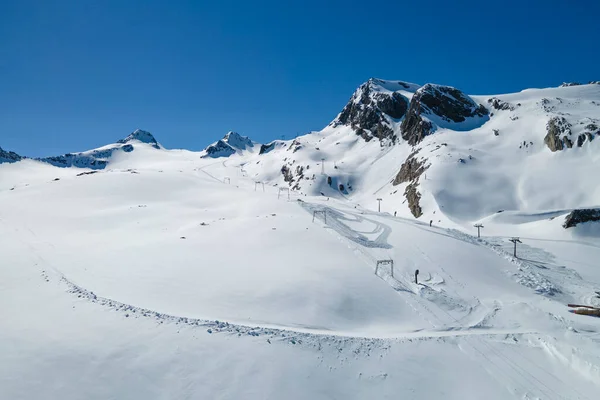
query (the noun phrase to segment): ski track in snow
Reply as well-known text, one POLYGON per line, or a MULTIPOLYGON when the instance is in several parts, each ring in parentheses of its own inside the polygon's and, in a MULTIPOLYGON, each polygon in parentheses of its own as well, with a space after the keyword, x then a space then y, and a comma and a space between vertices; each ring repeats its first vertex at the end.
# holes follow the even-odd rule
MULTIPOLYGON (((513 388, 528 398, 560 399, 569 397, 572 393, 565 393, 566 384, 555 375, 517 351, 505 354, 486 339, 499 338, 527 341, 543 348, 556 359, 571 367, 576 363, 593 378, 600 375, 598 367, 581 357, 573 361, 566 358, 565 352, 538 333, 524 330, 509 330, 487 329, 481 325, 463 326, 459 320, 435 303, 434 308, 425 303, 422 294, 431 294, 432 289, 426 287, 415 289, 411 282, 394 278, 383 268, 379 276, 393 288, 413 310, 432 326, 432 330, 424 332, 418 331, 392 337, 365 337, 323 332, 315 329, 296 329, 289 327, 255 325, 251 326, 232 322, 209 320, 172 315, 124 303, 97 295, 69 280, 59 269, 47 264, 28 240, 22 240, 47 268, 42 269, 42 277, 48 282, 53 274, 66 288, 67 292, 82 299, 121 313, 127 318, 148 318, 156 320, 159 324, 168 323, 206 330, 207 334, 222 334, 238 336, 263 337, 270 343, 274 341, 320 349, 323 346, 339 346, 340 351, 369 354, 373 349, 385 350, 395 342, 419 340, 458 340, 458 347, 477 362, 496 379, 500 379, 505 386, 513 388)), ((387 240, 391 231, 389 226, 366 216, 364 211, 342 211, 330 206, 297 201, 309 213, 318 210, 327 210, 327 222, 325 226, 349 244, 352 249, 365 263, 373 268, 377 260, 389 258, 387 252, 391 247, 387 240), (362 231, 351 228, 351 224, 372 224, 372 230, 362 231)), ((518 282, 546 296, 552 296, 562 291, 533 268, 544 268, 526 259, 515 258, 493 239, 489 241, 476 238, 456 230, 447 230, 448 236, 479 246, 484 246, 517 266, 520 270, 515 276, 518 282)), ((453 281, 460 290, 454 292, 457 298, 474 298, 477 307, 481 305, 480 299, 470 293, 465 284, 457 280, 440 265, 436 263, 414 243, 414 253, 436 267, 445 279, 453 281)), ((197 170, 222 183, 219 179, 204 170, 207 166, 197 170)), ((574 272, 565 271, 572 279, 578 278, 574 272)), ((28 234, 35 238, 35 233, 26 227, 28 234)), ((494 309, 485 315, 484 319, 498 310, 494 309)), ((325 222, 322 216, 317 215, 318 219, 325 222)), ((578 398, 588 398, 578 393, 578 398)))
MULTIPOLYGON (((494 377, 503 377, 504 383, 520 390, 526 398, 532 398, 559 399, 564 399, 571 394, 565 392, 565 383, 555 375, 518 352, 512 352, 512 358, 505 355, 482 337, 471 336, 464 339, 459 346, 464 353, 471 354, 474 360, 483 359, 487 362, 480 365, 494 377), (540 375, 551 376, 553 384, 549 384, 546 379, 538 377, 540 375), (523 368, 522 363, 528 363, 529 369, 523 368), (521 358, 517 362, 513 358, 521 358)), ((320 213, 315 216, 342 237, 367 249, 357 249, 372 266, 378 258, 368 252, 373 249, 389 249, 386 239, 392 229, 386 225, 365 217, 361 214, 344 213, 329 206, 323 206, 302 201, 300 205, 309 212, 326 210, 328 222, 320 213), (381 232, 375 241, 369 240, 351 229, 345 222, 362 222, 367 221, 376 225, 373 232, 381 232)), ((410 303, 405 299, 412 309, 435 328, 444 326, 447 333, 456 330, 470 330, 474 327, 465 327, 447 311, 435 304, 438 311, 434 311, 417 298, 413 298, 417 303, 410 303)), ((518 265, 522 271, 529 268, 525 261, 512 259, 505 251, 498 249, 492 244, 477 239, 459 231, 449 231, 452 237, 472 244, 485 246, 518 265)), ((414 242, 414 247, 420 255, 430 263, 435 265, 444 275, 457 284, 465 294, 461 296, 456 292, 458 298, 472 297, 477 302, 477 307, 482 305, 481 300, 475 296, 466 292, 467 288, 463 283, 457 280, 440 265, 433 262, 414 242)), ((544 278, 528 270, 528 277, 533 276, 532 283, 517 279, 523 286, 534 287, 538 293, 552 295, 554 291, 546 290, 551 284, 544 278)), ((396 289, 394 283, 401 285, 405 292, 415 293, 390 275, 382 278, 396 289)), ((589 371, 597 371, 598 367, 586 361, 581 361, 587 363, 589 371)), ((495 314, 500 308, 496 308, 487 314, 477 326, 491 314, 495 314)), ((543 343, 548 343, 538 336, 537 340, 543 343)), ((586 399, 580 392, 577 398, 586 399)))

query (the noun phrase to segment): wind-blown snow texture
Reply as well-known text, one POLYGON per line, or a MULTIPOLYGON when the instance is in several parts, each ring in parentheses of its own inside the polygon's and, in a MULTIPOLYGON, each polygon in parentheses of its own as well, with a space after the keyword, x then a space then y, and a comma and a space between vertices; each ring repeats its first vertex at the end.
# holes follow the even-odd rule
POLYGON ((600 203, 600 187, 592 171, 599 167, 600 85, 578 85, 493 96, 468 96, 453 88, 373 79, 360 87, 342 113, 325 129, 290 140, 261 145, 232 132, 202 152, 164 149, 150 133, 139 130, 114 144, 80 153, 35 161, 1 150, 0 179, 0 392, 7 398, 23 399, 296 398, 595 399, 600 388, 599 319, 568 313, 567 303, 599 305, 600 222, 579 222, 566 230, 562 225, 572 209, 595 209, 600 203), (547 129, 551 118, 565 118, 561 132, 547 129), (473 236, 476 221, 484 224, 481 240, 473 236), (416 129, 410 146, 402 126, 416 129), (522 237, 514 258, 511 236, 522 237), (414 219, 415 200, 423 215, 414 219), (377 268, 377 260, 395 261, 377 268), (560 141, 563 149, 549 149, 560 141), (419 93, 441 93, 430 98, 419 93))

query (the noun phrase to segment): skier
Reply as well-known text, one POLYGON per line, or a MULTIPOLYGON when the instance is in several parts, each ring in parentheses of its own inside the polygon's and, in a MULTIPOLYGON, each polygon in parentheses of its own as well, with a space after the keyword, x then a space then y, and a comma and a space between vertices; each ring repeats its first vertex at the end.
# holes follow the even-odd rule
POLYGON ((394 212, 394 217, 396 217, 397 211, 394 212))
POLYGON ((433 220, 430 220, 430 227, 432 227, 432 224, 433 220))
POLYGON ((418 284, 418 276, 419 272, 418 268, 415 272, 415 284, 418 284))

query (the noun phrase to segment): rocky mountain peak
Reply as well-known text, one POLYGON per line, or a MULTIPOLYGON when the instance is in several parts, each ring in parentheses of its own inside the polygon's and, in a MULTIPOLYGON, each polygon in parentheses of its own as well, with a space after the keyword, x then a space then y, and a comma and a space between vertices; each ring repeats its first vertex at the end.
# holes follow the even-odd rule
POLYGON ((211 157, 209 158, 227 157, 244 150, 248 150, 254 147, 255 143, 250 139, 248 137, 239 135, 237 132, 229 131, 222 139, 208 146, 205 150, 206 154, 202 158, 211 157))
POLYGON ((465 122, 468 118, 483 117, 487 117, 489 112, 483 105, 479 105, 467 95, 454 87, 431 84, 426 84, 415 92, 411 100, 409 108, 401 126, 402 136, 410 145, 415 145, 421 141, 426 136, 434 132, 436 128, 435 123, 444 125, 448 124, 456 128, 458 124, 465 122))
POLYGON ((3 163, 10 163, 19 161, 25 158, 21 156, 14 152, 3 150, 0 146, 0 164, 3 163))
POLYGON ((582 84, 578 82, 564 82, 558 87, 564 87, 579 86, 582 84))
POLYGON ((244 150, 249 147, 254 147, 254 143, 248 137, 239 135, 238 132, 230 131, 224 136, 223 141, 233 147, 240 150, 244 150))
POLYGON ((357 134, 367 141, 377 138, 381 141, 385 140, 396 141, 396 126, 406 113, 408 106, 408 99, 397 91, 415 91, 419 86, 399 81, 387 81, 375 78, 371 78, 356 90, 342 111, 330 125, 334 127, 342 125, 350 126, 357 134))
POLYGON ((160 146, 154 137, 151 133, 140 129, 137 129, 125 138, 116 142, 118 143, 125 144, 129 143, 133 141, 137 141, 148 144, 153 145, 151 146, 159 150, 160 146))

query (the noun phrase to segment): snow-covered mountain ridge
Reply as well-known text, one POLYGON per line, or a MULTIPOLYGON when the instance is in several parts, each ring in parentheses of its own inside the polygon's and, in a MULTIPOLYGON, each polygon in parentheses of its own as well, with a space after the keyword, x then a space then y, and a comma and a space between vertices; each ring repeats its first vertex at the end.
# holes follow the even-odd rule
MULTIPOLYGON (((585 85, 566 83, 557 88, 529 89, 518 93, 486 96, 470 96, 453 87, 430 84, 423 85, 372 78, 359 87, 342 110, 326 128, 289 140, 277 140, 263 145, 234 132, 227 133, 224 138, 210 145, 198 155, 201 160, 226 159, 229 165, 236 165, 251 179, 273 185, 283 185, 304 194, 345 197, 372 208, 379 197, 386 208, 402 215, 425 219, 460 223, 477 221, 501 210, 532 211, 594 207, 600 204, 600 187, 590 170, 598 165, 600 140, 595 140, 600 134, 600 86, 595 82, 585 85)), ((98 149, 38 159, 56 166, 101 169, 108 167, 118 154, 119 163, 127 165, 125 154, 139 148, 149 148, 163 153, 167 152, 148 131, 137 130, 126 138, 98 149)), ((0 162, 18 162, 22 156, 2 150, 0 162)))

